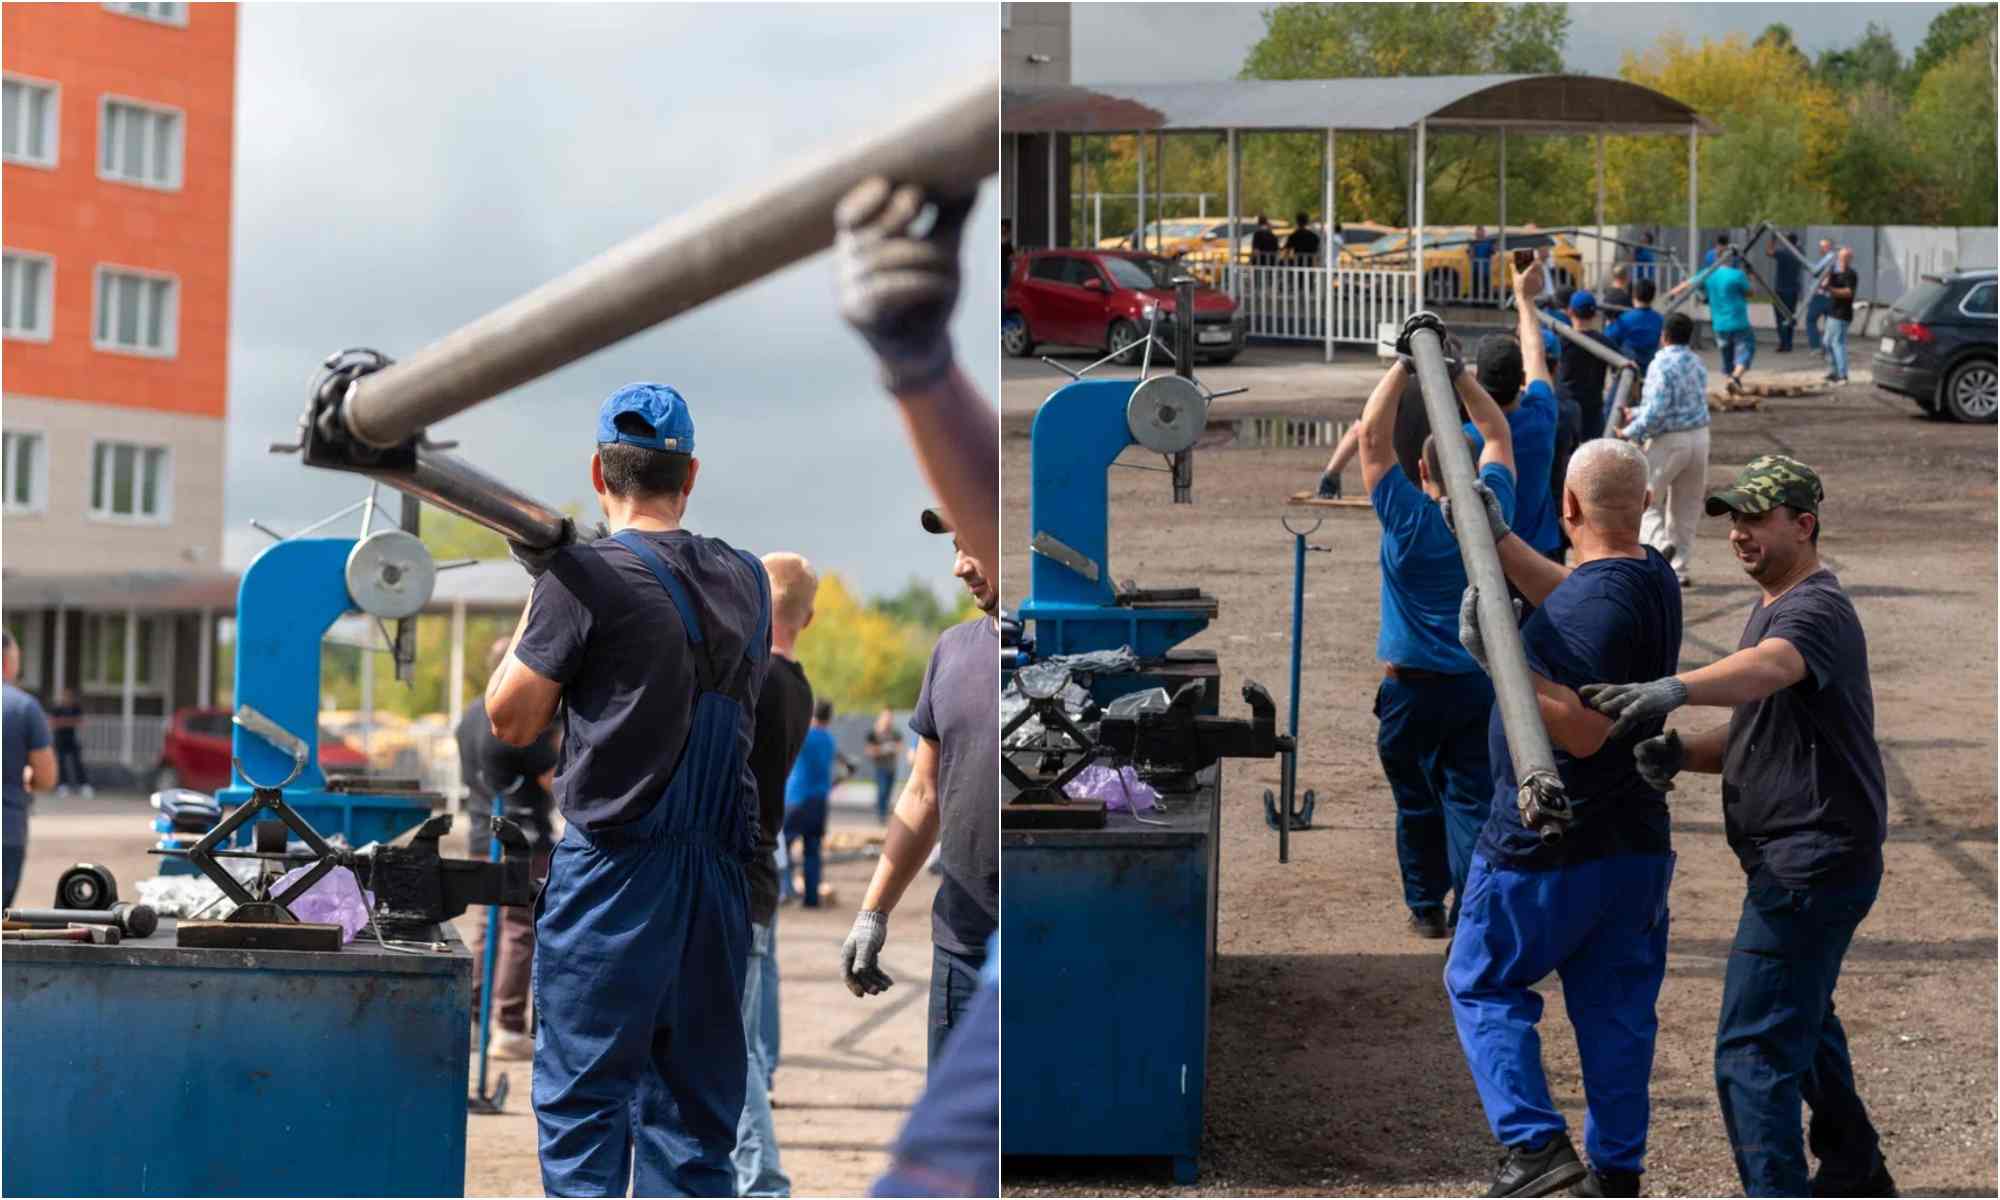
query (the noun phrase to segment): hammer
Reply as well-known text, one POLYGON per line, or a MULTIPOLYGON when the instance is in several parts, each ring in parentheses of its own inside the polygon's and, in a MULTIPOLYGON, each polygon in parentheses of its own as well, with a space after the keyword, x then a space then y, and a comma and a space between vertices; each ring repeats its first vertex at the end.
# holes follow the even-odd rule
POLYGON ((67 925, 113 926, 125 937, 146 938, 153 934, 158 924, 157 912, 149 905, 120 902, 105 910, 15 908, 5 910, 4 919, 11 927, 38 928, 60 928, 67 925))
POLYGON ((0 940, 13 941, 59 941, 106 945, 120 943, 120 931, 115 925, 92 925, 67 928, 10 929, 0 933, 0 940))

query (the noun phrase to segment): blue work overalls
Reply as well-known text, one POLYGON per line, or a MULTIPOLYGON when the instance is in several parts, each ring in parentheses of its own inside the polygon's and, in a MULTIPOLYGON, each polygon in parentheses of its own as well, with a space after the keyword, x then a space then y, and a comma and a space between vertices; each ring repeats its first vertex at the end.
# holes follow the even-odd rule
POLYGON ((751 715, 730 690, 767 654, 770 599, 766 577, 755 559, 739 551, 759 580, 760 608, 756 634, 741 661, 715 662, 680 578, 641 537, 626 530, 615 537, 650 569, 679 611, 697 684, 691 722, 679 765, 659 801, 638 821, 591 833, 573 821, 554 851, 548 880, 536 903, 535 1007, 538 1014, 533 1082, 543 1186, 551 1196, 625 1196, 632 1182, 641 1196, 734 1196, 735 1176, 731 1158, 744 1099, 746 1050, 740 1007, 751 935, 743 863, 754 844, 754 805, 744 789, 743 731, 751 715))

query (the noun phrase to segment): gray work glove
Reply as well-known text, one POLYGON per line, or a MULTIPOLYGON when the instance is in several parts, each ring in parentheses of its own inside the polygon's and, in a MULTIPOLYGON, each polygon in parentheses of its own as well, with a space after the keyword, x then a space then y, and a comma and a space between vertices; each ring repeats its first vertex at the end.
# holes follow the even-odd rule
POLYGON ((934 383, 949 372, 955 359, 947 328, 960 290, 960 241, 975 195, 938 196, 909 183, 897 186, 875 177, 852 188, 836 207, 836 269, 840 313, 876 352, 888 390, 899 394, 934 383), (935 208, 935 220, 921 236, 910 229, 928 203, 935 208))
POLYGON ((537 579, 548 570, 559 550, 577 541, 574 521, 565 517, 556 543, 544 548, 530 547, 522 543, 510 540, 508 544, 511 558, 526 570, 531 579, 537 579))
MULTIPOLYGON (((1478 587, 1474 585, 1466 588, 1462 596, 1459 620, 1459 639, 1461 644, 1483 672, 1491 674, 1478 613, 1478 587)), ((1517 622, 1521 612, 1521 602, 1517 598, 1512 602, 1517 622)))
POLYGON ((844 981, 854 996, 881 994, 894 983, 878 965, 878 955, 886 941, 887 914, 872 910, 863 910, 857 913, 856 920, 842 948, 842 964, 844 981))
POLYGON ((1586 685, 1579 689, 1580 698, 1592 708, 1615 719, 1606 738, 1615 739, 1629 732, 1636 726, 1654 718, 1663 718, 1688 701, 1688 689, 1678 678, 1670 676, 1645 683, 1586 685))
MULTIPOLYGON (((1474 489, 1485 508, 1488 522, 1496 544, 1507 537, 1511 531, 1496 494, 1483 482, 1475 480, 1474 489)), ((1447 526, 1455 535, 1456 531, 1452 513, 1452 503, 1448 495, 1439 500, 1441 513, 1447 526)))
POLYGON ((1674 791, 1673 777, 1685 767, 1685 751, 1677 732, 1670 729, 1661 735, 1642 741, 1635 746, 1633 751, 1637 772, 1649 786, 1663 792, 1674 791))

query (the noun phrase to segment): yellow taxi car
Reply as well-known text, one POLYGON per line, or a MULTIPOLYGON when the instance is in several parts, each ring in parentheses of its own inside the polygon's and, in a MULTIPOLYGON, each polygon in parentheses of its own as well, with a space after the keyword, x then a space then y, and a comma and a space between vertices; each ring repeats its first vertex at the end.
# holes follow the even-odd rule
MULTIPOLYGON (((1427 300, 1449 301, 1474 298, 1493 299, 1505 294, 1511 287, 1509 272, 1493 263, 1490 293, 1485 297, 1476 297, 1474 258, 1471 252, 1475 239, 1473 228, 1462 227, 1426 227, 1423 251, 1424 291, 1427 300)), ((1548 249, 1552 283, 1555 288, 1574 287, 1583 277, 1583 257, 1567 235, 1540 232, 1531 227, 1508 229, 1508 249, 1548 249)), ((1373 269, 1407 270, 1411 261, 1410 233, 1397 229, 1364 246, 1354 247, 1356 266, 1373 269)), ((1498 242, 1494 232, 1489 230, 1486 241, 1498 242)))

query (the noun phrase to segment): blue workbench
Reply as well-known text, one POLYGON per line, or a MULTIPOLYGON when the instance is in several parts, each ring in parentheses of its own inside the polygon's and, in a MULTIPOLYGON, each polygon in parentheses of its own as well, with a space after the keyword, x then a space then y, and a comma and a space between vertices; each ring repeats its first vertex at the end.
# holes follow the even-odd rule
POLYGON ((1143 824, 1128 813, 1110 813, 1102 830, 1002 830, 1002 875, 1006 912, 1000 933, 1009 984, 1003 991, 1002 1147, 1007 1155, 1169 1158, 1177 1183, 1194 1183, 1202 1134, 1210 1005, 1216 948, 1220 765, 1205 772, 1196 791, 1163 797, 1167 812, 1147 814, 1162 825, 1143 824))
POLYGON ((404 954, 358 940, 339 952, 184 949, 174 945, 174 921, 164 920, 155 936, 111 946, 11 942, 0 955, 0 1084, 6 1119, 0 1130, 0 1190, 12 1195, 335 1196, 457 1196, 464 1187, 472 960, 447 923, 438 932, 448 951, 404 954))

